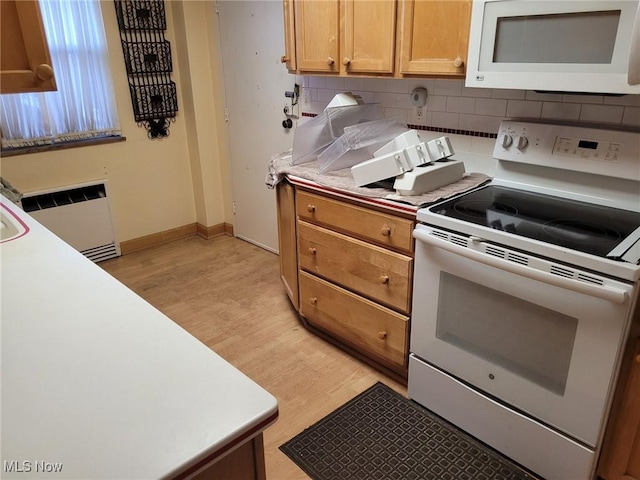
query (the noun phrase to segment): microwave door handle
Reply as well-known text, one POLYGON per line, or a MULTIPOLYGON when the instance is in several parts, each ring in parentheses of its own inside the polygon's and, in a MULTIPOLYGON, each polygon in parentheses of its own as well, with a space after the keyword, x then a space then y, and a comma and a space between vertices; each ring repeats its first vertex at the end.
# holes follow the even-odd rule
POLYGON ((600 286, 582 282, 559 276, 495 257, 461 246, 450 243, 420 230, 414 230, 413 235, 416 239, 433 246, 484 264, 525 277, 551 285, 596 297, 620 304, 627 300, 628 295, 626 291, 608 286, 600 286))
POLYGON ((628 85, 635 85, 640 84, 640 3, 636 9, 636 14, 632 31, 631 42, 629 54, 628 71, 628 85))

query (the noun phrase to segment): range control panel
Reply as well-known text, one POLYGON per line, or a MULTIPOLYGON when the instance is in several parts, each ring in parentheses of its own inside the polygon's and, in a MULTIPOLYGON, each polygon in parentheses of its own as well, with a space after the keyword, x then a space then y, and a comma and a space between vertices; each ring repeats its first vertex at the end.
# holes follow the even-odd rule
POLYGON ((614 142, 587 140, 578 138, 564 137, 561 136, 556 138, 552 153, 554 155, 559 155, 569 157, 574 157, 586 159, 598 160, 615 161, 622 155, 622 144, 614 142))
POLYGON ((510 121, 506 120, 501 123, 493 154, 496 159, 501 160, 538 165, 636 180, 640 181, 640 133, 636 132, 596 128, 573 125, 510 121))

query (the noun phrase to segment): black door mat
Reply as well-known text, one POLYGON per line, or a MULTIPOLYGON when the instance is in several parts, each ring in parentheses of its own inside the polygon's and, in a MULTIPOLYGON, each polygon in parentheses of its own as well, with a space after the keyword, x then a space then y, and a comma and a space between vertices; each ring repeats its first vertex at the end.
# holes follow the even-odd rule
POLYGON ((515 463, 415 402, 404 397, 382 383, 378 382, 374 385, 281 446, 280 450, 314 480, 427 480, 540 480, 515 463))

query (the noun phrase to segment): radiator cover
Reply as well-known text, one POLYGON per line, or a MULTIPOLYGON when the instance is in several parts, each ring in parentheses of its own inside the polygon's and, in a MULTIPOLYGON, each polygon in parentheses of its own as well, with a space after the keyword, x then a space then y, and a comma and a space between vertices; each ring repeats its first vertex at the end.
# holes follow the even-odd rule
POLYGON ((27 212, 35 219, 63 240, 93 261, 96 262, 120 256, 120 246, 116 239, 107 187, 104 181, 61 187, 53 190, 25 193, 21 201, 23 210, 27 212))

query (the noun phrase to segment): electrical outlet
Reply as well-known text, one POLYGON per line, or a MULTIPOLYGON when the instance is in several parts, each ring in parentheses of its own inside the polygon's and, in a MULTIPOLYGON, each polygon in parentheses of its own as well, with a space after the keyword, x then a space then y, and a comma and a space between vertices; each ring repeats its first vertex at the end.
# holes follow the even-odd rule
POLYGON ((283 108, 283 112, 286 117, 288 118, 297 119, 299 118, 299 102, 294 105, 290 105, 287 103, 285 103, 283 108))
POLYGON ((302 90, 303 106, 308 110, 311 106, 311 92, 310 88, 303 88, 302 90))
POLYGON ((429 112, 427 111, 426 107, 414 107, 409 109, 408 122, 409 124, 420 125, 427 125, 428 123, 429 112))

